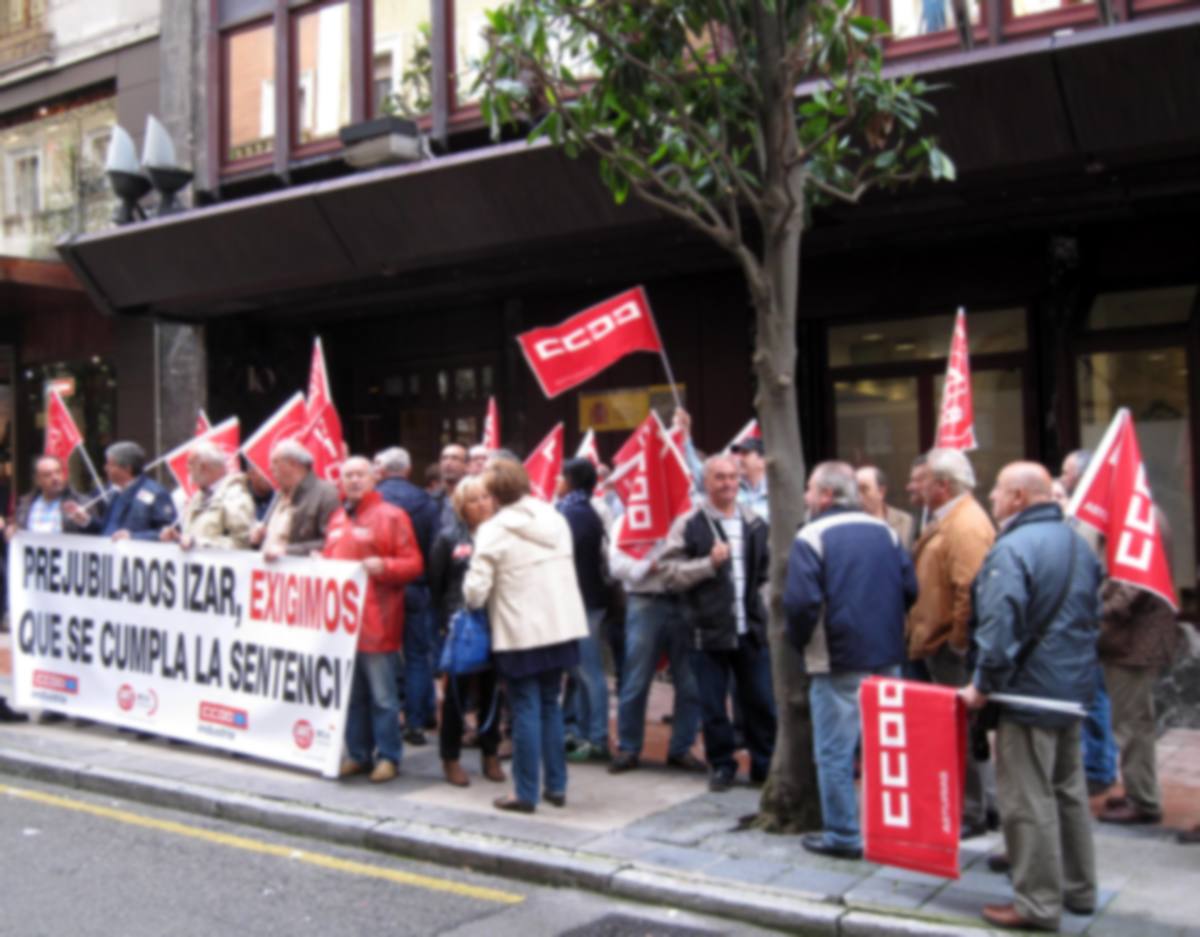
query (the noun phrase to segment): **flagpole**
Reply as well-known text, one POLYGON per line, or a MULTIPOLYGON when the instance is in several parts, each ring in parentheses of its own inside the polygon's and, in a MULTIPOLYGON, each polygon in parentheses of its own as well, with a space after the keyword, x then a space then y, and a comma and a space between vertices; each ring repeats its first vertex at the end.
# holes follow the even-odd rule
POLYGON ((644 305, 650 314, 649 318, 657 339, 660 355, 671 390, 676 408, 680 410, 684 409, 678 390, 674 375, 665 351, 665 345, 658 329, 656 320, 649 303, 644 287, 640 286, 636 288, 640 294, 644 305))
POLYGON ((101 482, 97 472, 84 445, 80 444, 77 448, 81 455, 89 471, 98 491, 100 492, 100 497, 89 502, 89 505, 100 499, 108 501, 108 493, 105 487, 101 482))

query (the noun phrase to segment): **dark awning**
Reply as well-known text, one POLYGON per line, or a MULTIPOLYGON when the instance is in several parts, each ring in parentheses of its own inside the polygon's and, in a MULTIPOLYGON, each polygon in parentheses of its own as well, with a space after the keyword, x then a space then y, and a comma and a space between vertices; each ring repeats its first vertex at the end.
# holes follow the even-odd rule
MULTIPOLYGON (((566 245, 645 243, 646 232, 679 230, 635 200, 619 208, 599 182, 592 162, 571 160, 553 148, 516 142, 290 188, 72 239, 58 249, 99 306, 109 312, 199 319, 236 312, 309 306, 317 296, 327 309, 348 297, 401 296, 410 288, 426 296, 503 280, 508 267, 523 267, 531 283, 566 245)), ((1200 191, 1200 174, 1193 171, 1200 143, 1200 11, 1190 12, 892 65, 892 72, 918 71, 949 87, 936 97, 940 143, 957 161, 962 179, 955 185, 924 186, 829 216, 831 245, 857 232, 874 236, 945 225, 946 220, 1024 211, 1014 191, 1054 212, 1072 200, 1104 211, 1114 197, 1135 197, 1138 185, 1148 192, 1200 191)), ((670 235, 693 252, 694 239, 670 235)), ((810 245, 824 234, 818 225, 810 245)))

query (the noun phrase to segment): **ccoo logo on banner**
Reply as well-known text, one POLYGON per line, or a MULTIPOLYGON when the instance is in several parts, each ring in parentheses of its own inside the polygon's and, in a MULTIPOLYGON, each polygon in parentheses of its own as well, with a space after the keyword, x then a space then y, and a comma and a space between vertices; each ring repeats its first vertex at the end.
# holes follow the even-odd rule
POLYGON ((40 708, 221 748, 337 776, 367 576, 359 563, 290 557, 269 565, 252 551, 182 551, 175 545, 20 532, 10 545, 8 574, 15 702, 21 708, 40 708))

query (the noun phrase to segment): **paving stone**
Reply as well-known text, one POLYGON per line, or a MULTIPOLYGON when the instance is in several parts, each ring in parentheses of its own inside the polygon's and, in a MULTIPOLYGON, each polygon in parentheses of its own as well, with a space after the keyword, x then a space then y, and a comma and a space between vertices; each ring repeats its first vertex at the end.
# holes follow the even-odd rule
POLYGON ((727 879, 761 885, 767 884, 791 871, 792 867, 786 864, 767 860, 745 859, 724 859, 704 868, 706 875, 727 879))
POLYGON ((662 845, 639 857, 639 864, 646 863, 678 870, 698 870, 714 864, 725 857, 719 854, 699 849, 689 849, 668 845, 662 845))
POLYGON ((826 869, 807 867, 795 867, 770 882, 773 888, 792 889, 809 894, 822 896, 832 900, 837 900, 865 879, 865 874, 851 871, 837 871, 826 869))
POLYGON ((934 895, 940 886, 935 887, 926 884, 872 876, 844 894, 843 899, 848 906, 859 906, 878 909, 914 910, 920 907, 934 895))

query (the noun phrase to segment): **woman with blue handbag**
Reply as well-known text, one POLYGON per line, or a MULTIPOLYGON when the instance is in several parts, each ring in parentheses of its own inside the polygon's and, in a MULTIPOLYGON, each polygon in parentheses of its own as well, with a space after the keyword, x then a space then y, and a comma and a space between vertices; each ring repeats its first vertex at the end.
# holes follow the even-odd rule
POLYGON ((480 527, 463 585, 467 608, 488 608, 496 670, 505 681, 513 723, 513 767, 516 795, 495 800, 497 809, 533 814, 540 796, 556 807, 565 807, 567 775, 560 696, 564 671, 579 664, 578 641, 589 634, 574 567, 572 537, 566 521, 551 505, 531 496, 528 474, 518 461, 497 457, 483 475, 484 484, 501 509, 480 527))
MULTIPOLYGON (((443 633, 448 654, 452 658, 455 645, 445 634, 453 618, 463 610, 463 583, 474 548, 475 536, 481 524, 495 513, 495 504, 480 476, 464 478, 456 487, 450 501, 458 522, 443 530, 431 549, 428 576, 432 598, 443 633)), ((447 669, 439 736, 439 747, 446 781, 455 786, 469 786, 469 779, 460 762, 463 734, 463 709, 473 690, 478 706, 479 743, 482 755, 482 773, 489 781, 502 782, 507 779, 497 754, 500 740, 497 700, 497 682, 495 669, 490 663, 482 669, 466 674, 455 673, 452 659, 447 669)))

